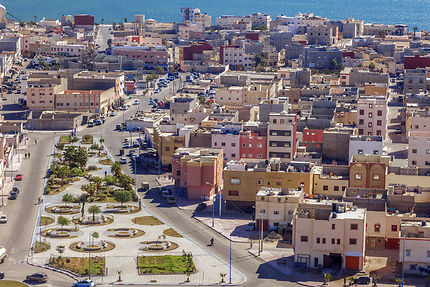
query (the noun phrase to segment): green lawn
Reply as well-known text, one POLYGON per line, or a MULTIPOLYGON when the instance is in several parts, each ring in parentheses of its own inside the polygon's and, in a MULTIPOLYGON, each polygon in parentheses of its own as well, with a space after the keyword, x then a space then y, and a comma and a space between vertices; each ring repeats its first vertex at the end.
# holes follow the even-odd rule
MULTIPOLYGON (((65 257, 61 258, 52 257, 49 264, 50 266, 64 269, 72 272, 81 276, 88 275, 88 257, 66 257, 70 261, 67 262, 65 257)), ((91 256, 91 275, 100 275, 104 274, 105 264, 105 258, 103 257, 91 256)))
POLYGON ((28 287, 28 285, 21 282, 6 280, 0 280, 0 287, 28 287))
POLYGON ((195 267, 193 261, 192 256, 183 256, 166 255, 162 256, 138 256, 138 267, 141 274, 183 274, 190 270, 191 273, 195 271, 195 267))

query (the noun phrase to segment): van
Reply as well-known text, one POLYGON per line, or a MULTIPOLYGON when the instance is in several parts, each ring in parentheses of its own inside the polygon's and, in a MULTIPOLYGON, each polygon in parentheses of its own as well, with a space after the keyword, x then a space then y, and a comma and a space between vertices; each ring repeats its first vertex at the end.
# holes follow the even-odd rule
POLYGON ((5 259, 7 256, 6 250, 5 248, 0 246, 0 263, 4 263, 5 259))
POLYGON ((149 182, 142 182, 141 185, 141 190, 139 191, 145 192, 149 190, 149 182))

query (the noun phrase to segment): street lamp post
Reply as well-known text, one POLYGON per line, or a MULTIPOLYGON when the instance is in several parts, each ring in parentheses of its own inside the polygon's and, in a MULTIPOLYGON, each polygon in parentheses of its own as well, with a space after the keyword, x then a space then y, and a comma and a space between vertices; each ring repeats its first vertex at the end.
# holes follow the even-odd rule
POLYGON ((88 247, 89 255, 89 267, 88 271, 89 275, 89 280, 91 280, 91 246, 92 248, 91 239, 91 233, 89 233, 89 249, 88 247))
POLYGON ((229 284, 233 283, 232 282, 232 244, 231 233, 230 235, 230 244, 229 265, 230 265, 229 268, 229 284))
MULTIPOLYGON (((214 196, 212 198, 213 205, 212 208, 212 227, 214 227, 214 223, 215 211, 215 193, 214 196)), ((209 186, 214 187, 216 186, 208 182, 205 182, 206 185, 211 185, 209 186)))
POLYGON ((258 255, 259 257, 262 251, 262 229, 263 231, 262 224, 262 215, 260 211, 259 213, 258 213, 260 217, 259 232, 260 236, 259 234, 259 242, 258 251, 258 255))

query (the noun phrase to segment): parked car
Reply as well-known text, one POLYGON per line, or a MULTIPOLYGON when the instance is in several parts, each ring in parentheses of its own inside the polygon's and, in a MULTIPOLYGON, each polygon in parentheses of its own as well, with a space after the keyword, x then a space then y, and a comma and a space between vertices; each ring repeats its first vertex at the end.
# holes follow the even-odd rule
POLYGON ((117 130, 121 131, 122 129, 122 125, 121 124, 117 124, 116 126, 116 130, 117 130))
POLYGON ((173 195, 168 195, 167 198, 166 197, 168 203, 171 204, 175 204, 176 202, 176 197, 173 195))
POLYGON ((4 277, 4 272, 0 272, 0 279, 3 279, 4 277))
POLYGON ((15 181, 21 181, 23 178, 22 174, 16 174, 15 179, 15 181))
POLYGON ((1 215, 0 218, 0 223, 7 223, 8 219, 6 215, 1 215))
POLYGON ((101 119, 97 119, 95 122, 96 125, 101 125, 103 123, 101 119))
POLYGON ((12 189, 13 192, 17 192, 19 195, 20 190, 18 186, 14 186, 12 189))
POLYGON ((140 101, 136 99, 134 102, 134 105, 139 105, 140 101))
POLYGON ((172 194, 172 193, 169 189, 165 189, 161 191, 163 197, 166 198, 172 194))
POLYGON ((84 279, 86 280, 76 281, 73 285, 73 287, 90 287, 95 286, 95 284, 92 280, 88 280, 84 279))
POLYGON ((158 93, 162 90, 159 89, 157 89, 153 92, 157 94, 158 93))
POLYGON ((33 273, 35 274, 28 275, 26 276, 26 280, 30 282, 46 283, 48 280, 48 275, 45 273, 33 273))
POLYGON ((13 200, 17 199, 18 195, 18 194, 19 193, 15 192, 12 191, 9 195, 8 199, 13 200))
POLYGON ((354 279, 354 282, 355 284, 366 285, 370 283, 370 278, 367 276, 361 276, 359 277, 354 279))
POLYGON ((127 158, 125 157, 121 157, 120 162, 122 164, 126 164, 127 162, 127 158))
POLYGON ((199 204, 198 204, 195 210, 196 211, 201 211, 205 209, 207 207, 206 203, 202 202, 199 204))
POLYGON ((126 142, 124 145, 124 148, 131 148, 131 147, 130 143, 126 142))
POLYGON ((113 112, 109 115, 112 117, 116 116, 118 114, 115 112, 113 112))

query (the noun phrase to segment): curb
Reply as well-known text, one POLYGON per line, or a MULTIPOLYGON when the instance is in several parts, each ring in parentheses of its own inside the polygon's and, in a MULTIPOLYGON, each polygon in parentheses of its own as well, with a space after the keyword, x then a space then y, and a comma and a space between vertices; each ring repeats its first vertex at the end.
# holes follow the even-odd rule
POLYGON ((217 233, 229 241, 237 243, 244 243, 248 244, 248 242, 239 241, 235 240, 232 240, 227 236, 223 234, 217 230, 215 229, 211 226, 207 225, 202 221, 193 215, 192 218, 193 218, 199 222, 200 223, 206 226, 212 230, 213 231, 217 233))
POLYGON ((60 269, 59 269, 45 265, 41 265, 28 262, 27 263, 31 266, 41 268, 52 271, 57 272, 61 274, 65 275, 73 279, 74 280, 78 280, 79 278, 74 273, 60 269))
POLYGON ((250 254, 255 258, 263 263, 267 263, 267 261, 257 255, 253 253, 249 250, 248 251, 249 255, 250 254))

